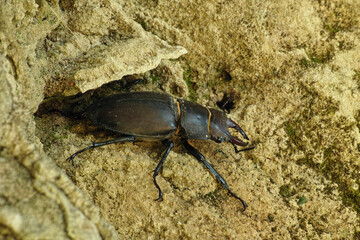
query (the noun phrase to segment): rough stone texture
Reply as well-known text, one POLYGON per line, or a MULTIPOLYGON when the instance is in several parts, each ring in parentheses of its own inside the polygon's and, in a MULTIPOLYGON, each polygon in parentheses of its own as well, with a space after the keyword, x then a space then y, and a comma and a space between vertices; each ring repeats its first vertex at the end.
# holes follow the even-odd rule
POLYGON ((151 33, 144 31, 140 25, 126 16, 122 11, 120 5, 113 3, 78 1, 73 5, 64 1, 32 1, 1 1, 0 42, 0 117, 0 239, 118 239, 118 235, 112 225, 102 218, 99 209, 88 196, 73 183, 70 179, 43 150, 43 146, 36 134, 36 125, 33 114, 45 96, 67 95, 95 88, 129 74, 139 74, 155 68, 162 59, 176 58, 187 52, 183 47, 173 47, 151 33))
POLYGON ((360 41, 360 4, 357 0, 321 1, 125 1, 100 1, 59 2, 31 1, 3 2, 1 10, 0 107, 0 234, 9 238, 41 238, 56 233, 57 238, 68 238, 175 239, 360 239, 360 133, 360 41), (151 176, 164 148, 160 143, 147 142, 112 145, 79 155, 73 168, 65 159, 74 152, 96 141, 103 141, 112 137, 88 127, 85 121, 70 119, 58 113, 49 113, 34 119, 32 115, 44 97, 75 94, 134 73, 142 74, 149 84, 136 86, 135 90, 152 90, 170 92, 177 96, 191 99, 214 108, 224 93, 235 91, 235 108, 229 115, 242 126, 256 147, 253 151, 235 154, 231 145, 211 142, 193 141, 195 145, 225 178, 233 191, 243 198, 250 206, 243 214, 240 203, 227 194, 198 162, 186 153, 178 141, 157 181, 164 191, 164 202, 153 201, 157 194, 151 176), (184 47, 189 52, 177 61, 164 60, 159 64, 161 59, 176 58, 185 52, 184 47))

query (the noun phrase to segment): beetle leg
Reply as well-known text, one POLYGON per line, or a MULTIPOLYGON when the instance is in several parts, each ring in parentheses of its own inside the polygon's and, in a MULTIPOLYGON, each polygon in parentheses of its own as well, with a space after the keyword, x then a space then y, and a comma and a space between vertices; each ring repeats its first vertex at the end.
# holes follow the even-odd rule
POLYGON ((74 159, 78 154, 94 148, 95 148, 107 145, 120 142, 131 142, 135 141, 135 137, 133 136, 124 136, 111 140, 103 142, 94 143, 90 146, 76 152, 69 157, 68 160, 71 161, 71 162, 74 167, 74 159))
POLYGON ((129 84, 129 86, 127 86, 126 91, 126 92, 130 92, 133 87, 137 84, 144 81, 143 79, 138 79, 129 84))
POLYGON ((205 165, 205 166, 216 178, 234 198, 238 199, 241 202, 243 206, 243 210, 244 212, 247 207, 247 203, 231 191, 225 180, 213 167, 210 163, 206 161, 205 157, 197 150, 192 146, 190 144, 187 140, 188 139, 181 138, 182 142, 188 153, 192 155, 201 163, 205 165))
POLYGON ((160 171, 167 157, 171 150, 174 146, 174 144, 173 142, 166 139, 167 140, 163 140, 162 142, 167 148, 162 157, 160 161, 154 171, 153 176, 153 181, 155 185, 159 192, 158 198, 154 200, 157 201, 162 201, 162 196, 163 194, 161 189, 157 183, 156 180, 156 178, 160 171))
POLYGON ((233 145, 235 152, 235 153, 239 153, 239 152, 251 150, 255 148, 255 146, 249 146, 249 147, 238 150, 236 146, 233 142, 229 142, 233 145))

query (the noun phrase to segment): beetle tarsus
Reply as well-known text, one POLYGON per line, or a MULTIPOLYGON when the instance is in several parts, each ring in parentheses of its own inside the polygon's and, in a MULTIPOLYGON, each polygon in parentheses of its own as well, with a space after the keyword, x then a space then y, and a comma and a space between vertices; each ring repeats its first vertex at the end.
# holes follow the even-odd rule
POLYGON ((162 198, 163 194, 160 188, 156 182, 155 178, 154 180, 154 183, 159 192, 158 198, 154 199, 154 201, 159 201, 159 202, 163 201, 163 196, 162 198))
POLYGON ((71 161, 72 166, 74 166, 74 158, 79 154, 90 149, 95 148, 94 144, 96 143, 93 143, 93 145, 80 150, 71 155, 68 159, 70 161, 71 161))
POLYGON ((166 139, 167 140, 163 140, 162 142, 167 148, 164 153, 160 161, 154 171, 153 176, 153 181, 156 188, 158 189, 159 193, 158 198, 154 200, 157 201, 162 201, 163 197, 162 199, 163 194, 161 189, 159 185, 157 183, 156 178, 159 173, 160 172, 165 161, 172 148, 174 147, 174 143, 173 142, 166 139))
POLYGON ((242 211, 244 212, 248 206, 244 200, 239 197, 231 191, 228 189, 229 194, 230 194, 235 198, 239 200, 242 204, 243 206, 243 210, 242 211))
POLYGON ((256 147, 254 145, 250 146, 249 147, 238 150, 236 146, 237 145, 232 142, 229 142, 233 145, 235 152, 236 153, 237 153, 250 150, 254 149, 256 147))
POLYGON ((70 156, 67 160, 71 162, 72 166, 74 166, 74 158, 76 157, 77 153, 74 153, 74 154, 70 156))
POLYGON ((79 154, 88 150, 103 146, 120 142, 131 142, 135 141, 135 138, 136 137, 128 135, 130 136, 124 136, 111 140, 102 142, 94 143, 92 145, 78 151, 73 154, 68 158, 71 162, 74 167, 74 158, 79 154))
POLYGON ((213 167, 210 163, 206 161, 205 157, 196 149, 192 146, 190 144, 187 139, 182 138, 181 140, 188 153, 195 157, 199 162, 205 165, 205 166, 216 178, 233 197, 241 201, 241 202, 243 206, 243 210, 244 212, 247 206, 246 202, 232 192, 229 187, 225 180, 213 167))
POLYGON ((129 84, 129 86, 127 86, 126 91, 126 92, 130 92, 133 87, 139 83, 144 81, 144 79, 138 79, 129 84))

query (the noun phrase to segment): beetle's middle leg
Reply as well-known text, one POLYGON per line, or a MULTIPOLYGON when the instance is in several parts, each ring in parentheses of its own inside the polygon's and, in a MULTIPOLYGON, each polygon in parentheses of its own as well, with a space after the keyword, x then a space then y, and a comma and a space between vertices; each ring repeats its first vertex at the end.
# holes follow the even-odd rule
POLYGON ((157 183, 156 180, 156 178, 160 171, 167 157, 171 150, 174 146, 174 144, 173 142, 166 139, 167 140, 163 140, 162 142, 167 148, 162 157, 160 161, 154 171, 153 176, 153 181, 155 185, 159 192, 158 197, 155 201, 162 201, 162 198, 163 194, 161 189, 157 183))
POLYGON ((197 150, 192 146, 191 146, 187 140, 187 139, 182 138, 181 140, 188 153, 192 155, 200 162, 205 165, 205 166, 228 191, 232 196, 240 201, 242 201, 241 202, 243 206, 243 210, 244 212, 247 207, 247 203, 231 191, 225 180, 213 167, 210 163, 206 161, 205 157, 197 150))
POLYGON ((68 158, 71 162, 74 167, 74 159, 78 154, 86 151, 91 149, 103 146, 120 142, 131 142, 135 141, 135 138, 136 137, 128 135, 130 136, 124 136, 111 140, 102 142, 94 143, 90 146, 78 151, 73 154, 68 158))

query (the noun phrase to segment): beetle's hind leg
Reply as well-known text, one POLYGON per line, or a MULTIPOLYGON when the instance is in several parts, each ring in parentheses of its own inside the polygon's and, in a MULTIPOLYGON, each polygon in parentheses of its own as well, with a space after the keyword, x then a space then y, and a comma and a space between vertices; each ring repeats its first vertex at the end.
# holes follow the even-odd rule
POLYGON ((133 136, 121 136, 121 137, 111 140, 102 142, 94 143, 90 146, 76 152, 69 157, 68 160, 71 161, 71 162, 74 167, 74 158, 79 154, 88 150, 103 146, 120 142, 131 142, 135 141, 135 137, 133 136))
POLYGON ((161 189, 157 183, 156 178, 162 168, 163 165, 167 157, 171 150, 174 146, 174 144, 173 142, 166 139, 167 140, 163 140, 162 142, 167 148, 162 157, 160 161, 154 171, 153 176, 153 181, 159 193, 158 196, 158 198, 154 200, 156 201, 162 201, 162 198, 163 194, 161 189))
POLYGON ((205 165, 205 166, 216 178, 234 198, 238 199, 242 203, 244 212, 247 207, 247 203, 231 191, 225 180, 213 167, 210 163, 206 161, 205 157, 197 150, 192 146, 191 146, 187 140, 182 138, 182 142, 188 153, 192 155, 201 163, 205 165))

